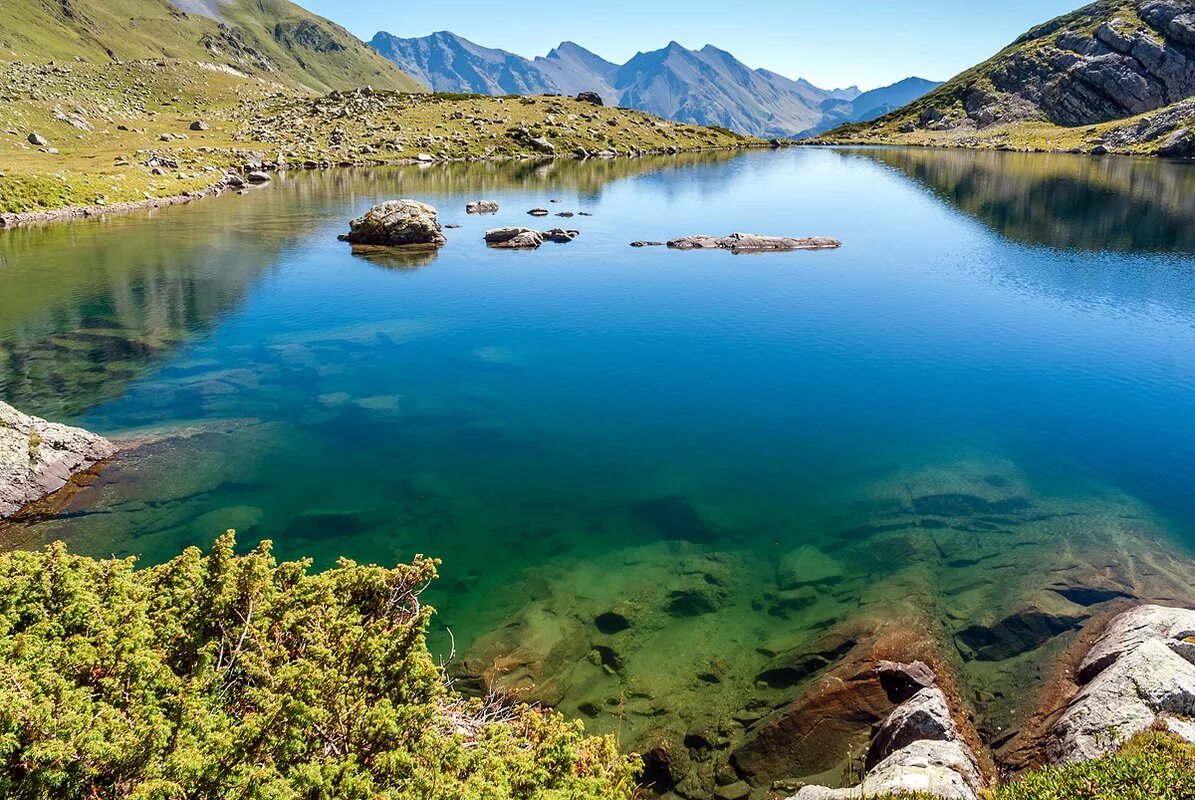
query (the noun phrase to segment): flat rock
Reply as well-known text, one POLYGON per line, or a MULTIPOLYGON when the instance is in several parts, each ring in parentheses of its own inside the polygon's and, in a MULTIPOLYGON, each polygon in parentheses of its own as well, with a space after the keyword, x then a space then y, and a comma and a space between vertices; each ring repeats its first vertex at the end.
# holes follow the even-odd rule
POLYGON ((687 250, 716 249, 727 250, 733 253, 770 252, 785 252, 801 250, 816 250, 835 249, 842 246, 839 240, 827 237, 781 237, 756 234, 735 233, 728 236, 719 237, 707 235, 700 235, 685 237, 669 241, 667 245, 670 249, 687 250))
POLYGON ((506 249, 535 249, 543 244, 544 238, 542 233, 534 229, 519 227, 506 227, 491 230, 486 233, 484 241, 492 247, 506 249))
POLYGON ((414 200, 402 199, 389 201, 376 206, 350 223, 350 233, 340 238, 353 244, 383 245, 388 246, 423 245, 442 246, 447 242, 433 206, 414 200))
POLYGON ((115 454, 117 448, 103 438, 82 429, 58 424, 24 414, 6 403, 0 402, 0 519, 10 517, 26 506, 65 487, 71 478, 115 454))
POLYGON ((817 786, 803 787, 792 800, 850 800, 916 793, 951 800, 976 800, 982 780, 967 749, 960 742, 924 740, 913 743, 884 760, 868 773, 865 783, 856 787, 833 789, 817 786))
POLYGON ((528 214, 532 216, 545 217, 549 215, 549 210, 544 208, 534 208, 530 210, 529 209, 528 214))

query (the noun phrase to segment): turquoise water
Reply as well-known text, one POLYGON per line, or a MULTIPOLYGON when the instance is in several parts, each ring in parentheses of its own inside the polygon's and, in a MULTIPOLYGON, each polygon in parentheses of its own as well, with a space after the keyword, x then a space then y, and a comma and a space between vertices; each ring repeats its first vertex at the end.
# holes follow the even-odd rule
MULTIPOLYGON (((1066 511, 1024 519, 1015 537, 991 536, 970 550, 1025 554, 1009 573, 1023 578, 1063 547, 1085 554, 1124 537, 1189 555, 1195 538, 1195 165, 1061 156, 886 150, 795 150, 669 161, 436 166, 290 175, 259 191, 156 212, 0 234, 0 396, 25 410, 141 442, 57 518, 7 531, 10 546, 34 546, 61 537, 80 552, 161 560, 234 526, 243 544, 270 537, 281 555, 393 563, 423 552, 445 560, 434 601, 462 653, 534 604, 576 618, 645 560, 660 565, 716 556, 735 577, 708 624, 742 632, 744 660, 727 666, 728 708, 754 689, 778 631, 799 641, 866 606, 875 585, 907 568, 860 539, 904 491, 921 518, 984 517, 994 532, 1024 507, 1066 511), (437 206, 450 243, 428 263, 355 257, 335 236, 374 201, 411 196, 437 206), (750 604, 781 555, 806 545, 835 556, 846 568, 832 607, 779 615, 750 604), (630 241, 733 231, 839 237, 845 246, 833 252, 752 256, 628 248, 630 241), (485 249, 485 228, 529 222, 525 210, 535 206, 593 214, 563 221, 583 232, 575 242, 523 253, 485 249), (497 217, 466 217, 466 201, 499 200, 497 217)), ((652 646, 717 647, 714 626, 693 641, 646 640, 622 675, 629 682, 676 668, 647 657, 652 646)), ((1021 590, 998 581, 942 613, 958 629, 1021 590)), ((983 560, 954 556, 935 563, 940 586, 983 560)), ((577 677, 555 701, 578 708, 596 684, 577 677)), ((439 627, 433 645, 446 653, 449 640, 439 627)))

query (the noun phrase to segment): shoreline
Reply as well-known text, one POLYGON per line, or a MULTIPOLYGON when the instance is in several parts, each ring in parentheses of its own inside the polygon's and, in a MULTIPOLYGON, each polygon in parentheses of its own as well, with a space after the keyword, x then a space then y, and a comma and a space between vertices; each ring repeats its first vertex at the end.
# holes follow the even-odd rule
POLYGON ((215 182, 201 189, 175 195, 114 203, 110 205, 83 205, 33 211, 0 213, 0 231, 101 217, 111 214, 123 214, 189 204, 198 200, 221 196, 230 190, 240 191, 250 185, 230 183, 229 175, 244 175, 251 171, 271 173, 329 171, 327 170, 403 166, 430 166, 454 163, 501 163, 515 161, 543 161, 568 160, 575 161, 624 159, 657 156, 674 156, 683 154, 777 149, 775 145, 762 140, 749 142, 737 147, 673 148, 662 150, 639 150, 607 156, 592 155, 580 156, 572 153, 480 158, 438 158, 430 162, 412 158, 380 161, 322 162, 311 166, 299 164, 292 168, 275 164, 243 165, 238 169, 230 168, 215 182))

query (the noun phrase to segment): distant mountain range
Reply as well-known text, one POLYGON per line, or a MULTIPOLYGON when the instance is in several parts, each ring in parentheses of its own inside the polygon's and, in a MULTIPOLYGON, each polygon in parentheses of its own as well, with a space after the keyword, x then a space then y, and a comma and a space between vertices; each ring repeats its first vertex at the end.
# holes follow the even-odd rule
POLYGON ((426 37, 405 39, 380 31, 369 44, 404 71, 437 91, 488 94, 576 94, 586 91, 598 93, 607 104, 638 109, 680 122, 723 127, 737 132, 767 138, 789 138, 821 132, 844 122, 871 120, 930 91, 940 84, 915 78, 864 94, 857 88, 825 90, 803 80, 793 80, 767 70, 749 68, 731 54, 710 45, 694 52, 674 42, 660 50, 638 54, 624 65, 612 63, 574 43, 565 42, 545 56, 529 59, 503 50, 483 47, 449 32, 439 32, 426 37))

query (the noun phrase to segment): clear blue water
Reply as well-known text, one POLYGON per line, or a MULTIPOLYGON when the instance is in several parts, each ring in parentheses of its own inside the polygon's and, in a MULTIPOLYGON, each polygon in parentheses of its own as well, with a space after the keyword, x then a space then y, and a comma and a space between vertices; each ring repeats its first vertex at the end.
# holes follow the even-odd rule
MULTIPOLYGON (((767 565, 796 546, 841 548, 841 534, 873 519, 892 486, 938 481, 926 494, 966 493, 979 473, 990 487, 1014 485, 1037 505, 1092 509, 1092 519, 1148 519, 1146 541, 1189 554, 1195 542, 1195 164, 923 151, 798 149, 668 161, 436 166, 288 176, 259 191, 156 212, 0 234, 0 396, 29 412, 78 423, 116 438, 157 442, 133 449, 58 518, 7 531, 10 546, 34 546, 61 537, 81 552, 163 559, 235 526, 243 543, 272 538, 280 555, 393 563, 423 552, 445 560, 435 601, 463 651, 537 598, 522 582, 545 571, 578 569, 645 545, 683 541, 688 552, 731 553, 767 565), (438 256, 424 265, 355 257, 335 236, 371 203, 412 196, 437 206, 442 222, 459 224, 438 256), (841 251, 753 256, 629 248, 630 241, 735 231, 839 237, 841 251), (583 231, 575 242, 524 253, 486 249, 481 234, 501 224, 528 224, 527 209, 592 212, 561 222, 583 231), (501 202, 497 217, 466 217, 463 205, 474 198, 501 202)), ((1025 569, 1072 533, 1040 524, 1032 532, 1025 569)), ((869 562, 864 551, 842 558, 873 582, 908 565, 869 562)), ((799 625, 763 615, 758 627, 799 625)))

